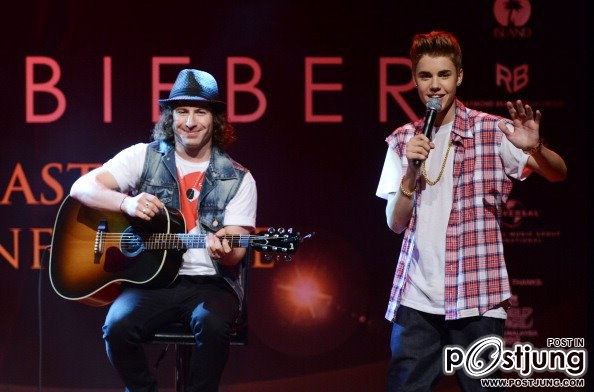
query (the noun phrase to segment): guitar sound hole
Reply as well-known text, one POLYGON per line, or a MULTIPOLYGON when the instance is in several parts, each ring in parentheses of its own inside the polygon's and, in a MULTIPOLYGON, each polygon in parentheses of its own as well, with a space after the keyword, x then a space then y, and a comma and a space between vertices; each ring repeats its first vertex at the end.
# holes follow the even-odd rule
POLYGON ((144 249, 143 239, 141 235, 137 233, 135 233, 133 227, 129 227, 124 230, 120 245, 121 252, 127 257, 134 257, 141 253, 144 249))

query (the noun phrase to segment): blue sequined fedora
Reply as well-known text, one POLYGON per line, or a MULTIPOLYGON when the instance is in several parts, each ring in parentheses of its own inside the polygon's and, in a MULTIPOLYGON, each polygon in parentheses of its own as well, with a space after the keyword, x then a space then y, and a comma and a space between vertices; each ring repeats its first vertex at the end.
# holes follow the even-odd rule
POLYGON ((187 103, 205 102, 210 104, 215 109, 220 110, 224 110, 226 104, 219 100, 219 94, 218 85, 215 79, 210 73, 195 69, 183 69, 178 75, 172 87, 168 98, 159 100, 160 105, 164 107, 172 107, 187 103))

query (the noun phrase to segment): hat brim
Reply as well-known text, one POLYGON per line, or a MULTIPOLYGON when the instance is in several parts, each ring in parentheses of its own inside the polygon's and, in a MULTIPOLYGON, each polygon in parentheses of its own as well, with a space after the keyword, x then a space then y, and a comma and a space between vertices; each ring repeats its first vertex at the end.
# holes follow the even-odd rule
POLYGON ((183 96, 177 96, 173 98, 159 99, 160 106, 165 107, 169 107, 178 106, 185 103, 206 103, 212 105, 215 109, 222 110, 226 109, 226 103, 221 101, 215 100, 209 100, 201 97, 191 96, 183 96))

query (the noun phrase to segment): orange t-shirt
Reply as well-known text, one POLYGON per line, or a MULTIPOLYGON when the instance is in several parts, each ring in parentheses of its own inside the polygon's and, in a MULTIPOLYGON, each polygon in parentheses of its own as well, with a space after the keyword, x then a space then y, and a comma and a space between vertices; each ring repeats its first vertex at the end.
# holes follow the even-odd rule
POLYGON ((202 188, 206 172, 200 171, 191 172, 184 176, 178 171, 178 175, 180 187, 180 209, 185 220, 186 224, 186 231, 188 232, 194 228, 197 224, 199 204, 198 206, 200 192, 202 188))

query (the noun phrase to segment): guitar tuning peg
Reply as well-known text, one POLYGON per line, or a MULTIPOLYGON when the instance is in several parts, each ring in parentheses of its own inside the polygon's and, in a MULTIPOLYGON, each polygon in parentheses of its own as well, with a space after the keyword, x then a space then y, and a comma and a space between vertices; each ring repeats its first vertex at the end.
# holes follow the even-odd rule
POLYGON ((271 234, 275 232, 275 229, 273 227, 269 227, 267 231, 269 232, 267 233, 271 233, 271 234))
POLYGON ((285 230, 284 228, 278 228, 277 231, 279 234, 284 234, 285 230))
POLYGON ((273 252, 277 252, 278 247, 274 246, 271 247, 273 252))
POLYGON ((293 232, 293 228, 289 228, 287 231, 287 233, 292 234, 293 232))
POLYGON ((292 261, 292 256, 290 255, 283 255, 283 261, 288 262, 292 261))
POLYGON ((264 260, 267 262, 271 262, 272 260, 272 255, 267 253, 265 254, 264 255, 264 260))

